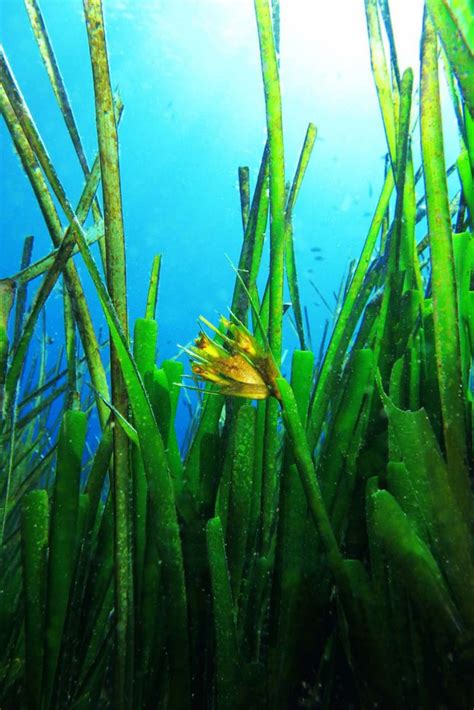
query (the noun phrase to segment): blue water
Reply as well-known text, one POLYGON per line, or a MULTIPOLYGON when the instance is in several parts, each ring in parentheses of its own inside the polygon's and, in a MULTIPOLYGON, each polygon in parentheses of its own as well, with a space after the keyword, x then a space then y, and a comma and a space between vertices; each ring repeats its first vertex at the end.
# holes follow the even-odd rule
MULTIPOLYGON (((201 313, 213 320, 230 305, 234 277, 226 255, 237 264, 242 235, 237 176, 238 165, 249 165, 253 187, 265 139, 265 119, 256 28, 251 0, 153 0, 104 0, 113 86, 119 87, 125 108, 119 135, 126 240, 130 322, 143 314, 152 255, 163 254, 158 310, 160 359, 177 355, 177 343, 186 344, 197 334, 196 319, 201 313)), ((350 1, 282 0, 281 62, 287 179, 291 180, 309 120, 318 126, 318 139, 295 212, 294 233, 302 300, 308 309, 314 348, 318 348, 328 311, 309 284, 314 280, 332 310, 335 305, 333 293, 346 273, 349 261, 359 255, 382 184, 386 145, 370 69, 363 3, 350 1)), ((81 171, 43 68, 23 4, 17 0, 1 0, 0 34, 8 59, 71 201, 76 204, 83 184, 81 171)), ((86 34, 79 0, 42 0, 41 6, 90 164, 96 152, 93 95, 86 34)), ((49 252, 50 242, 35 200, 3 123, 0 127, 1 171, 0 278, 17 271, 25 235, 35 234, 34 260, 49 252)), ((402 50, 401 69, 410 61, 417 78, 421 1, 404 0, 394 10, 395 37, 402 50)), ((62 302, 56 289, 46 307, 48 335, 58 343, 62 341, 62 302)), ((454 121, 447 115, 448 156, 457 152, 454 121)), ((97 300, 91 294, 91 306, 96 326, 103 323, 97 300)), ((290 351, 296 344, 288 321, 286 343, 290 351)), ((413 147, 417 156, 418 131, 413 147)))

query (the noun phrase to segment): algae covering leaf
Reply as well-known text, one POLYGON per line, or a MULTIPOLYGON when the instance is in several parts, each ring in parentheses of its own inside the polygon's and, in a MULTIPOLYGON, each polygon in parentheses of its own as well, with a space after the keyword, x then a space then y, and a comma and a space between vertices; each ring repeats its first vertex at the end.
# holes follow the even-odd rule
POLYGON ((418 605, 420 612, 435 620, 441 632, 456 636, 460 629, 458 614, 453 604, 437 563, 428 548, 413 530, 408 519, 389 492, 381 490, 373 494, 373 511, 375 531, 402 579, 403 583, 418 605))
POLYGON ((148 483, 148 492, 152 509, 156 511, 156 525, 153 530, 154 541, 163 559, 165 579, 174 590, 174 594, 169 597, 167 605, 169 614, 175 625, 175 634, 170 638, 171 648, 170 652, 175 662, 174 691, 178 697, 186 697, 189 680, 188 634, 186 618, 187 614, 187 605, 182 552, 173 487, 163 441, 145 388, 136 363, 131 353, 114 308, 107 291, 85 241, 79 237, 80 250, 98 293, 116 351, 133 414, 148 483))
POLYGON ((465 491, 462 499, 458 498, 459 492, 457 483, 443 457, 426 412, 422 409, 415 412, 399 410, 386 395, 382 394, 384 405, 413 488, 414 498, 412 502, 420 512, 425 523, 429 538, 429 544, 450 586, 452 593, 466 623, 469 627, 474 628, 474 569, 472 561, 472 555, 474 547, 471 532, 473 497, 470 491, 465 491))
POLYGON ((456 496, 461 507, 466 511, 464 501, 469 499, 469 490, 466 439, 466 418, 461 369, 461 352, 455 276, 455 268, 445 163, 439 88, 437 40, 435 30, 429 13, 425 13, 422 39, 420 113, 422 157, 426 196, 432 274, 433 314, 437 374, 439 385, 445 445, 451 476, 455 480, 456 496))
POLYGON ((238 703, 239 691, 239 657, 235 625, 235 610, 231 591, 230 580, 221 521, 218 516, 207 521, 206 529, 207 545, 213 597, 214 618, 217 653, 217 690, 220 707, 227 708, 236 707, 238 703))
POLYGON ((460 2, 456 0, 427 0, 427 7, 436 29, 439 34, 447 56, 459 83, 465 101, 472 118, 474 118, 474 83, 472 79, 474 62, 474 33, 472 15, 473 11, 472 2, 460 2))
POLYGON ((85 441, 87 418, 85 413, 77 411, 66 411, 62 423, 59 440, 55 483, 51 508, 51 517, 49 537, 49 553, 47 579, 45 638, 44 697, 50 702, 52 698, 59 659, 63 633, 73 580, 73 576, 76 544, 76 530, 79 511, 79 494, 82 454, 85 441))
POLYGON ((49 517, 48 496, 46 490, 38 490, 27 493, 22 502, 22 553, 23 581, 25 592, 25 657, 28 694, 33 705, 40 706, 41 702, 44 649, 43 645, 46 586, 47 553, 49 517))

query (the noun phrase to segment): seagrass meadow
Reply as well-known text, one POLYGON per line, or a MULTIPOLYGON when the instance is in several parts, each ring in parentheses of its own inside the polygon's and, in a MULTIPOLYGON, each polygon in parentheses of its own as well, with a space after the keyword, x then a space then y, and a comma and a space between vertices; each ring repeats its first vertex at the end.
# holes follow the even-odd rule
POLYGON ((229 275, 235 282, 229 310, 217 323, 203 319, 179 357, 157 362, 157 301, 161 267, 160 253, 143 253, 150 274, 144 316, 128 323, 126 261, 119 151, 122 99, 112 90, 103 9, 109 0, 83 0, 94 92, 98 151, 89 163, 38 0, 23 0, 39 52, 84 177, 77 205, 67 195, 14 72, 14 58, 0 53, 0 104, 2 117, 51 239, 51 252, 32 260, 33 237, 26 237, 18 270, 0 279, 0 708, 128 709, 355 708, 474 708, 473 381, 474 323, 474 17, 472 0, 426 0, 420 45, 419 91, 415 92, 413 70, 399 66, 388 0, 364 0, 372 70, 386 141, 386 158, 376 205, 360 256, 339 288, 337 307, 322 341, 313 353, 308 314, 300 296, 292 220, 318 130, 309 123, 293 179, 286 176, 279 68, 280 13, 277 0, 254 0, 267 128, 266 142, 252 190, 247 167, 238 171, 243 240, 239 260, 229 275), (58 281, 62 281, 63 346, 54 363, 48 355, 44 307, 58 281), (445 157, 440 83, 447 86, 450 117, 457 125, 459 153, 453 165, 445 157), (290 318, 299 344, 291 355, 291 376, 282 378, 280 365, 290 318), (193 414, 186 437, 179 436, 176 416, 179 398, 187 398, 193 414), (109 332, 101 333, 90 308, 91 296, 98 299, 109 332), (100 436, 89 437, 91 421, 96 421, 100 436))

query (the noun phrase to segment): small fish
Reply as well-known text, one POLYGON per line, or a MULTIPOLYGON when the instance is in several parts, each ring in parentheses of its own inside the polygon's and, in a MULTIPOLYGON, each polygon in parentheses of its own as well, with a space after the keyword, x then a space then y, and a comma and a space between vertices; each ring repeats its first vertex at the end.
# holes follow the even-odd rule
POLYGON ((345 195, 342 201, 339 206, 339 211, 344 213, 349 211, 352 206, 354 202, 352 195, 348 194, 346 195, 345 195))
POLYGON ((324 259, 324 257, 322 256, 315 256, 314 259, 316 261, 323 261, 324 259))
POLYGON ((322 250, 322 248, 317 247, 313 247, 309 250, 312 252, 321 252, 322 250))

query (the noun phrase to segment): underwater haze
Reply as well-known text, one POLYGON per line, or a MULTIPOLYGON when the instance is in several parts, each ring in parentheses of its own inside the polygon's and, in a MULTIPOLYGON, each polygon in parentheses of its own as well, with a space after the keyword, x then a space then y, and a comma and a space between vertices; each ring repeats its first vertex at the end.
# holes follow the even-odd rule
MULTIPOLYGON (((150 267, 144 254, 160 252, 164 257, 160 289, 160 355, 171 358, 194 334, 196 318, 201 314, 211 318, 229 308, 233 277, 228 259, 237 264, 242 235, 237 174, 238 165, 248 165, 254 181, 265 140, 265 107, 259 72, 259 50, 252 3, 227 0, 132 2, 113 0, 105 4, 112 83, 119 91, 125 107, 120 130, 120 153, 131 321, 144 311, 143 281, 150 267)), ((302 300, 310 312, 315 347, 320 342, 325 321, 335 306, 334 296, 351 260, 357 257, 369 226, 383 175, 386 146, 371 74, 363 3, 344 0, 333 2, 298 0, 281 4, 281 73, 288 179, 293 175, 308 121, 317 123, 318 137, 294 219, 294 237, 302 300), (314 282, 329 304, 323 303, 310 282, 314 282)), ((1 9, 1 38, 60 178, 76 201, 82 185, 81 171, 49 85, 22 2, 4 0, 1 9)), ((44 0, 41 5, 87 154, 92 155, 96 141, 91 74, 81 1, 44 0)), ((34 258, 43 255, 49 243, 42 220, 2 124, 2 219, 4 275, 17 270, 25 234, 35 234, 34 258)), ((423 7, 421 0, 404 0, 393 7, 393 23, 401 62, 418 72, 419 40, 423 7)), ((63 327, 59 309, 48 305, 48 334, 54 338, 63 327)), ((449 123, 448 152, 456 153, 456 132, 449 123)), ((96 303, 94 316, 100 318, 100 307, 96 303)))
POLYGON ((0 708, 34 710, 211 710, 360 708, 465 710, 474 707, 474 19, 472 0, 2 0, 0 15, 0 708))

